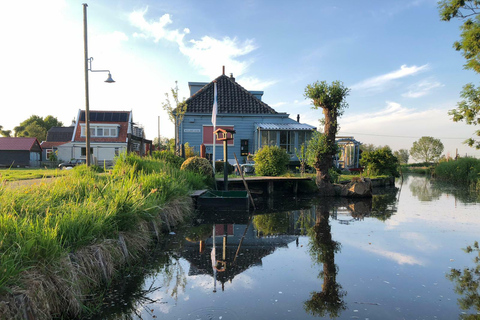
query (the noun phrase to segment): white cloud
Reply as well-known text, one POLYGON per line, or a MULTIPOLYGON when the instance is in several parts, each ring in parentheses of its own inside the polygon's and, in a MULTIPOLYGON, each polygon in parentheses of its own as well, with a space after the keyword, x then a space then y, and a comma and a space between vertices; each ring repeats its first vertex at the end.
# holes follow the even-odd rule
MULTIPOLYGON (((156 43, 162 39, 176 43, 181 53, 188 57, 192 65, 198 68, 201 74, 214 78, 219 75, 219 66, 227 66, 228 72, 232 72, 235 76, 239 76, 245 73, 252 61, 248 60, 240 60, 239 58, 249 54, 256 49, 254 41, 249 39, 242 42, 235 38, 225 37, 221 39, 217 39, 209 36, 204 36, 198 40, 193 39, 188 41, 185 40, 185 36, 191 32, 187 27, 181 31, 167 28, 172 22, 170 14, 165 14, 156 21, 147 21, 145 17, 148 7, 140 11, 135 11, 130 14, 130 23, 135 27, 139 28, 142 33, 134 33, 134 37, 145 38, 153 38, 156 43)), ((249 79, 263 88, 276 83, 272 81, 263 82, 254 78, 249 79)), ((250 81, 247 77, 246 81, 250 81)))
POLYGON ((439 87, 443 87, 443 85, 439 82, 433 79, 429 78, 430 79, 425 79, 421 81, 411 85, 408 89, 408 92, 407 92, 401 95, 408 98, 416 98, 424 96, 428 94, 434 89, 439 87))
POLYGON ((239 79, 237 79, 237 82, 246 89, 249 90, 263 90, 277 83, 278 82, 274 80, 268 81, 262 81, 259 79, 255 77, 242 77, 239 79))
POLYGON ((426 64, 422 66, 415 66, 408 67, 407 65, 403 65, 397 70, 378 76, 367 79, 355 84, 350 88, 353 90, 376 91, 382 91, 395 80, 414 75, 427 69, 429 64, 426 64))
POLYGON ((405 264, 412 265, 423 265, 423 263, 418 259, 410 255, 405 254, 385 249, 368 246, 370 247, 365 247, 363 248, 365 251, 373 253, 381 256, 388 259, 392 260, 401 265, 405 264))

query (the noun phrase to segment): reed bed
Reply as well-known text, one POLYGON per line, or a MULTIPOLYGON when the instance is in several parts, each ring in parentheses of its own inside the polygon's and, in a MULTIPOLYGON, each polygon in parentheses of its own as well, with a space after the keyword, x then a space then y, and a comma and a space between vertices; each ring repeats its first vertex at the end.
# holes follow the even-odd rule
POLYGON ((435 169, 435 176, 439 179, 459 184, 465 184, 477 189, 477 191, 480 191, 480 160, 475 158, 465 157, 453 161, 443 162, 439 163, 435 169))
POLYGON ((0 181, 0 318, 23 319, 33 316, 38 319, 50 319, 54 317, 79 316, 97 288, 110 282, 120 268, 134 261, 144 254, 151 243, 161 232, 182 221, 191 211, 191 201, 188 195, 191 190, 203 188, 210 182, 207 178, 183 171, 163 160, 139 157, 134 155, 121 155, 111 173, 99 175, 85 166, 76 167, 71 174, 48 183, 18 188, 9 188, 5 182, 0 181))

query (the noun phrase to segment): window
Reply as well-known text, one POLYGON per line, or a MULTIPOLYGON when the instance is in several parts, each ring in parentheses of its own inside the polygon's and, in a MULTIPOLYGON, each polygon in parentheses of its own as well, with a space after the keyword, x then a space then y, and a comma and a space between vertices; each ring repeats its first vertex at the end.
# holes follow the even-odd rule
MULTIPOLYGON (((117 137, 118 135, 118 129, 117 125, 113 126, 103 125, 90 125, 90 136, 93 137, 117 137)), ((83 124, 81 127, 81 137, 85 137, 85 127, 83 124)))
MULTIPOLYGON (((86 156, 86 147, 82 147, 81 150, 81 156, 86 156)), ((93 148, 90 148, 90 155, 93 155, 93 148)))
POLYGON ((298 134, 298 149, 304 143, 306 147, 307 142, 311 139, 312 133, 312 131, 299 131, 298 134))
POLYGON ((261 147, 265 146, 266 145, 272 146, 277 145, 277 131, 268 131, 262 130, 261 133, 261 147))
POLYGON ((294 150, 294 132, 292 131, 281 131, 280 134, 280 148, 281 148, 285 149, 287 153, 292 154, 293 154, 294 150))
POLYGON ((54 150, 52 149, 46 149, 46 159, 48 160, 50 156, 50 154, 54 152, 54 150))

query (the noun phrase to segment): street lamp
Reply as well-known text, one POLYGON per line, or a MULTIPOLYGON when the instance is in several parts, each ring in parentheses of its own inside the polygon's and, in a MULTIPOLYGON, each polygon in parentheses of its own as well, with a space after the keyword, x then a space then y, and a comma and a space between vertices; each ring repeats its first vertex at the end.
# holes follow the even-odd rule
POLYGON ((84 37, 84 57, 85 79, 85 100, 86 104, 85 109, 85 129, 86 151, 86 165, 90 166, 91 157, 90 150, 90 135, 89 112, 89 84, 88 71, 95 72, 108 72, 108 78, 104 81, 107 83, 113 83, 115 82, 112 78, 109 70, 92 70, 91 66, 93 59, 92 57, 88 57, 88 48, 87 25, 87 6, 88 6, 85 2, 83 5, 83 15, 84 37))

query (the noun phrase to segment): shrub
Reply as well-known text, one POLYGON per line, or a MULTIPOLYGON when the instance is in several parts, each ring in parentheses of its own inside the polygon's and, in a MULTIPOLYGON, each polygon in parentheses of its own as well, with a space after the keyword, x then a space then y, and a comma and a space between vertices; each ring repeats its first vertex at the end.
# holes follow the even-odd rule
POLYGON ((209 161, 207 159, 195 156, 196 157, 191 157, 186 160, 185 160, 181 166, 181 170, 191 171, 202 175, 211 176, 213 175, 213 168, 209 161))
POLYGON ((393 154, 390 148, 387 145, 386 147, 375 149, 377 150, 362 153, 362 157, 359 163, 366 168, 367 175, 387 175, 397 177, 399 176, 398 167, 399 163, 397 158, 393 154))
MULTIPOLYGON (((215 172, 218 173, 223 173, 224 171, 224 161, 216 161, 215 164, 215 172)), ((234 166, 227 162, 228 174, 232 174, 234 170, 234 166)))
POLYGON ((153 152, 152 156, 153 158, 163 160, 177 168, 180 168, 184 160, 182 157, 175 155, 173 152, 165 150, 163 151, 157 151, 153 152))
POLYGON ((265 146, 258 151, 255 156, 255 169, 258 175, 271 176, 279 176, 287 172, 287 165, 289 164, 290 158, 284 149, 282 149, 277 146, 265 146))

